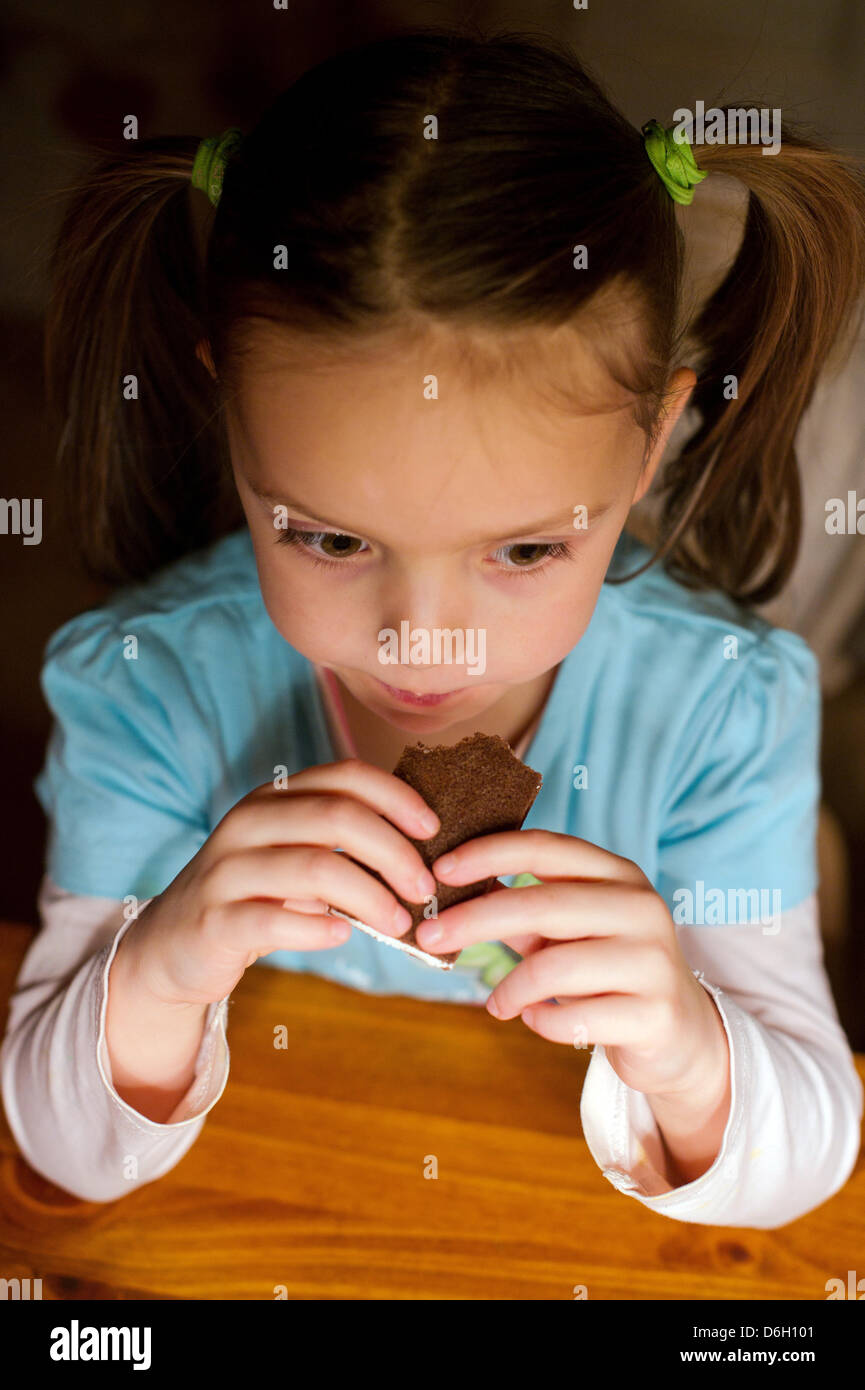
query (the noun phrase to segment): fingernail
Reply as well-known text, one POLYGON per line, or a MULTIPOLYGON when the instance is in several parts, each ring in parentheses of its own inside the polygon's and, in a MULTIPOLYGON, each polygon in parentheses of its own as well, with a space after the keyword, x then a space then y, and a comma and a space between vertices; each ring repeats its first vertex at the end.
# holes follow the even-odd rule
POLYGON ((487 1011, 494 1017, 499 1018, 500 1014, 495 999, 491 995, 487 1002, 486 1007, 487 1011))
POLYGON ((434 945, 443 939, 443 929, 436 925, 431 928, 425 927, 423 931, 423 943, 426 945, 434 945))
POLYGON ((456 859, 451 853, 437 861, 436 866, 438 873, 446 875, 456 866, 456 859))
POLYGON ((416 881, 416 886, 422 897, 430 895, 435 895, 437 886, 434 878, 428 870, 426 870, 419 875, 416 881))
POLYGON ((440 822, 433 812, 422 812, 417 817, 417 823, 424 831, 427 837, 431 836, 439 830, 440 826, 440 822))
POLYGON ((411 924, 412 919, 411 915, 402 905, 398 904, 394 912, 392 922, 393 927, 400 933, 411 924))

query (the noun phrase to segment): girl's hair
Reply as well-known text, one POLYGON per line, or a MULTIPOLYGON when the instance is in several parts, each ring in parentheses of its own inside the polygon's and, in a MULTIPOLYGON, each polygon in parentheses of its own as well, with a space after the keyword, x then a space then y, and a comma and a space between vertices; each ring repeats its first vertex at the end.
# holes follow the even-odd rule
POLYGON ((550 328, 578 329, 625 396, 650 445, 662 421, 664 387, 686 332, 703 354, 692 399, 702 424, 664 473, 657 558, 690 587, 718 587, 743 603, 762 603, 781 590, 795 562, 801 530, 801 498, 793 438, 822 366, 851 326, 865 279, 865 181, 859 162, 784 124, 780 152, 765 157, 759 144, 696 145, 699 167, 739 178, 749 191, 744 237, 733 265, 691 326, 680 323, 683 243, 675 206, 647 156, 642 135, 618 112, 567 46, 545 36, 505 33, 489 36, 438 28, 411 30, 343 52, 308 71, 274 102, 228 162, 205 253, 196 244, 189 180, 199 138, 153 138, 100 163, 75 189, 55 245, 46 333, 46 380, 63 431, 58 451, 67 519, 72 519, 87 572, 110 582, 135 580, 244 523, 227 454, 223 411, 268 324, 279 349, 307 368, 435 328, 484 344, 521 375, 542 375, 545 398, 560 409, 587 409, 585 385, 553 388, 542 346, 550 328), (209 340, 217 383, 194 353, 202 337, 209 340), (139 399, 125 399, 124 380, 137 376, 139 399), (575 247, 587 247, 588 268, 575 270, 575 247), (738 396, 727 400, 725 377, 737 377, 738 396))

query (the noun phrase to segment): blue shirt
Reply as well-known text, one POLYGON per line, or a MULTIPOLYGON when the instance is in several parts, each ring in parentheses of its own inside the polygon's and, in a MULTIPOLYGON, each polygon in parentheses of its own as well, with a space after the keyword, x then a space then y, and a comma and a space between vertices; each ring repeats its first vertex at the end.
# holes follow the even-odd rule
MULTIPOLYGON (((761 901, 786 912, 817 890, 816 827, 819 798, 820 696, 817 659, 802 639, 742 609, 718 592, 690 592, 656 565, 626 585, 603 584, 589 627, 559 667, 542 716, 524 759, 544 780, 524 825, 576 835, 638 864, 678 921, 719 922, 710 904, 761 901)), ((245 528, 166 567, 144 583, 125 586, 100 607, 67 620, 47 641, 40 683, 55 718, 43 768, 33 785, 50 822, 45 873, 61 888, 73 893, 144 900, 163 892, 238 800, 284 765, 290 773, 335 760, 313 665, 277 632, 263 604, 249 532, 245 528)), ((474 964, 440 971, 353 930, 347 943, 324 951, 270 953, 266 964, 320 975, 372 992, 480 1003, 489 993, 474 964)), ((623 532, 607 575, 630 573, 649 557, 646 548, 623 532)))

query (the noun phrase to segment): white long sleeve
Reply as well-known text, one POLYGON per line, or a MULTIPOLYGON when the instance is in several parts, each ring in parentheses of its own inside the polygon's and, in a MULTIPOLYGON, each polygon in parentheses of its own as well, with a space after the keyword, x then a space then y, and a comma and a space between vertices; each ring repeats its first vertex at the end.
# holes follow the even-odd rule
POLYGON ((864 1092, 846 1036, 841 1027, 824 967, 817 901, 815 896, 780 915, 777 934, 764 933, 761 925, 679 926, 677 930, 683 955, 716 1002, 724 1024, 731 1056, 731 1107, 720 1150, 712 1166, 697 1180, 674 1189, 666 1179, 661 1136, 646 1096, 626 1086, 612 1069, 602 1045, 595 1045, 581 1097, 581 1120, 590 1151, 612 1185, 662 1215, 693 1223, 761 1228, 781 1227, 823 1203, 846 1183, 858 1158, 864 1092))
POLYGON ((110 1202, 170 1171, 190 1149, 226 1085, 229 1069, 226 1021, 228 997, 208 1006, 193 1082, 165 1124, 146 1118, 122 1099, 114 1088, 105 1037, 109 971, 118 945, 128 927, 120 900, 63 893, 45 876, 40 887, 38 903, 42 925, 25 955, 11 1000, 7 1028, 0 1053, 3 1100, 10 1128, 23 1155, 35 1170, 60 1187, 85 1201, 110 1202))

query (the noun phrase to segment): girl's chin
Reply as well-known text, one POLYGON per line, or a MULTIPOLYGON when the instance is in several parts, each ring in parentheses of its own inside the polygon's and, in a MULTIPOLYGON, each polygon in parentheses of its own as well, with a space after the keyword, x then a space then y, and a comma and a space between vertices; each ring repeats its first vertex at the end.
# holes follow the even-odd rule
POLYGON ((443 711, 401 713, 390 710, 386 711, 376 708, 371 711, 393 727, 420 738, 430 734, 439 734, 464 721, 464 719, 456 719, 450 715, 445 715, 443 711))

